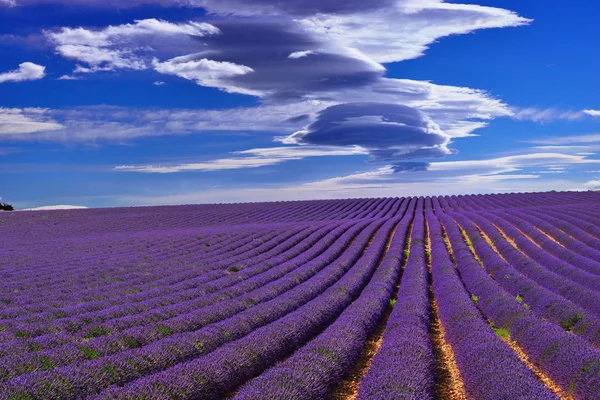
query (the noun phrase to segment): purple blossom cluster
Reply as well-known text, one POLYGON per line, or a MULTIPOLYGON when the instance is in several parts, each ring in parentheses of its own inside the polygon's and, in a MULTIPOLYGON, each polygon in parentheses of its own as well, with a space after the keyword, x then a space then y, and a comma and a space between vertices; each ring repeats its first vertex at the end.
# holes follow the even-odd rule
MULTIPOLYGON (((442 226, 429 206, 426 215, 431 245, 431 256, 432 284, 441 323, 444 328, 447 342, 452 346, 466 391, 472 398, 483 399, 557 399, 520 360, 516 354, 498 337, 477 308, 463 284, 445 243, 442 226)), ((427 205, 431 204, 430 198, 427 205)))
POLYGON ((342 387, 354 390, 349 396, 360 399, 435 399, 453 383, 439 370, 455 369, 467 399, 554 399, 564 395, 577 399, 597 399, 600 388, 600 192, 555 193, 389 198, 4 213, 0 234, 0 400, 75 399, 327 399, 342 387))
POLYGON ((407 262, 403 272, 397 299, 383 335, 383 341, 365 377, 361 382, 358 393, 358 399, 381 399, 400 398, 433 399, 435 383, 435 359, 429 330, 430 318, 430 307, 428 283, 428 274, 425 256, 425 242, 424 199, 419 197, 413 219, 410 237, 410 244, 407 262))

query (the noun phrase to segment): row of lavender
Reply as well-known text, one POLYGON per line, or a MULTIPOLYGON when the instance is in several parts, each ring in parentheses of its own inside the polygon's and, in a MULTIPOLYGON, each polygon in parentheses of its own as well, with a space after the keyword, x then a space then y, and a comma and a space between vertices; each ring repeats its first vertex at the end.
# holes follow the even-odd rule
POLYGON ((436 358, 431 329, 436 304, 446 340, 453 351, 467 396, 476 399, 525 398, 537 399, 556 398, 556 389, 540 379, 542 373, 574 398, 591 399, 600 391, 600 284, 600 211, 597 193, 534 194, 333 201, 217 206, 204 206, 211 212, 182 215, 167 207, 154 209, 165 213, 142 223, 138 217, 151 209, 133 209, 129 228, 124 210, 101 210, 97 213, 118 213, 123 219, 74 238, 70 232, 81 230, 87 216, 77 215, 72 231, 61 225, 68 217, 61 213, 56 233, 65 232, 63 249, 58 236, 46 239, 33 232, 35 224, 19 225, 14 221, 26 222, 32 213, 11 214, 11 222, 0 229, 24 227, 12 246, 4 244, 0 268, 10 278, 0 283, 0 399, 74 398, 124 399, 203 398, 326 398, 355 366, 367 341, 380 323, 387 322, 382 344, 360 382, 357 398, 436 398, 442 378, 436 375, 436 358), (532 364, 524 364, 498 332, 522 350, 532 364), (34 256, 16 246, 33 237, 34 256), (397 295, 389 320, 383 317, 397 295), (84 250, 81 254, 71 247, 80 245, 84 250), (121 223, 126 233, 115 233, 121 223))
MULTIPOLYGON (((289 312, 300 304, 298 294, 308 300, 335 281, 342 273, 354 264, 354 259, 366 246, 376 226, 390 216, 396 214, 403 201, 396 199, 372 199, 359 202, 357 207, 347 202, 330 202, 328 212, 342 209, 360 216, 347 223, 337 222, 326 213, 315 219, 333 222, 281 225, 244 225, 246 233, 216 238, 207 234, 206 230, 197 230, 198 237, 184 246, 178 246, 178 252, 188 247, 199 256, 190 269, 191 262, 182 263, 180 270, 164 271, 164 261, 169 259, 172 249, 150 256, 157 270, 140 265, 146 279, 123 281, 124 285, 137 287, 136 293, 122 294, 119 282, 101 287, 102 296, 111 300, 106 304, 100 301, 64 306, 85 296, 71 289, 79 286, 73 275, 82 272, 88 277, 94 278, 93 270, 102 271, 104 261, 92 258, 75 260, 63 268, 57 268, 64 259, 41 267, 14 265, 17 277, 23 277, 18 270, 36 271, 35 281, 42 283, 52 275, 72 274, 63 285, 68 291, 61 292, 59 284, 35 287, 37 298, 53 294, 51 289, 58 289, 61 307, 56 307, 56 300, 35 309, 35 301, 20 294, 5 300, 2 315, 5 344, 1 346, 3 385, 10 386, 16 380, 29 378, 39 382, 35 376, 38 371, 48 370, 57 375, 61 365, 69 366, 96 360, 104 362, 112 354, 128 360, 145 357, 150 344, 155 345, 154 353, 158 358, 186 333, 196 353, 202 354, 210 349, 210 343, 200 346, 191 337, 211 334, 219 321, 228 322, 235 315, 241 322, 251 317, 257 327, 289 312), (253 307, 273 300, 287 306, 273 315, 264 315, 274 304, 253 307), (302 286, 281 303, 281 294, 302 286), (358 245, 347 251, 351 241, 357 241, 358 245), (77 267, 84 260, 89 266, 77 267), (204 332, 197 332, 203 326, 207 326, 204 332), (257 321, 259 314, 266 320, 257 321), (243 313, 250 308, 254 313, 243 313)), ((223 336, 219 330, 214 347, 236 338, 225 330, 223 336)), ((180 354, 177 360, 164 360, 166 366, 185 360, 190 355, 180 354)), ((110 258, 122 261, 122 254, 127 255, 134 249, 127 248, 110 258)), ((139 365, 134 365, 131 379, 144 374, 139 365)), ((21 284, 22 289, 33 289, 35 284, 28 278, 27 285, 21 284)), ((156 370, 164 368, 146 358, 146 363, 156 370)), ((100 371, 88 364, 91 377, 100 371)), ((304 215, 315 214, 313 210, 304 210, 304 215)), ((291 205, 297 208, 307 207, 299 203, 291 205)), ((171 242, 178 243, 177 238, 169 237, 171 242)), ((102 388, 97 385, 90 390, 96 391, 102 388)), ((94 231, 91 240, 99 237, 94 231)), ((289 214, 289 210, 283 210, 280 214, 289 214)), ((237 332, 242 336, 250 331, 237 332)), ((82 395, 75 390, 74 397, 82 395)), ((277 213, 270 213, 277 220, 277 213)), ((93 286, 84 290, 93 291, 93 286)))

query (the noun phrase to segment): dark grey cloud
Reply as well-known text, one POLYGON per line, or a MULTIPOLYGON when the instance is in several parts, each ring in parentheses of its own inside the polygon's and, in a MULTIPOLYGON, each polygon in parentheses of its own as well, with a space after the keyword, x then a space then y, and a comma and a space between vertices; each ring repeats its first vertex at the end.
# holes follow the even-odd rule
POLYGON ((284 140, 289 143, 307 144, 333 146, 359 146, 367 149, 371 156, 371 161, 395 161, 408 159, 437 157, 452 154, 452 150, 448 149, 449 139, 430 118, 417 109, 397 104, 373 103, 347 103, 329 107, 319 113, 317 119, 303 130, 297 132, 284 140))
POLYGON ((205 8, 210 12, 242 14, 266 14, 283 13, 301 16, 312 15, 319 13, 334 14, 343 14, 376 10, 394 4, 397 0, 264 0, 0 0, 0 6, 23 6, 60 4, 79 7, 116 8, 131 8, 143 5, 158 5, 164 7, 184 7, 205 8))
POLYGON ((159 5, 165 7, 171 7, 194 6, 194 4, 199 7, 199 2, 191 0, 106 0, 0 0, 0 7, 28 6, 45 5, 63 5, 79 7, 104 8, 115 8, 120 9, 137 7, 143 5, 159 5))
POLYGON ((393 149, 373 150, 370 152, 371 156, 369 162, 394 162, 398 160, 418 159, 427 158, 439 158, 457 154, 459 151, 447 147, 447 144, 444 144, 432 147, 421 148, 407 152, 405 149, 393 149))
POLYGON ((214 79, 215 86, 244 93, 257 93, 266 100, 286 100, 317 97, 321 94, 343 89, 360 88, 373 84, 383 77, 385 70, 382 66, 349 49, 341 48, 332 49, 313 34, 308 33, 299 28, 296 22, 289 20, 275 22, 270 20, 253 21, 239 19, 224 21, 210 21, 220 30, 220 34, 196 39, 198 43, 196 53, 177 59, 168 61, 169 65, 162 66, 161 72, 168 73, 190 79, 197 75, 190 73, 194 66, 199 66, 198 74, 204 74, 202 60, 220 63, 224 67, 233 64, 250 68, 251 72, 240 74, 223 74, 214 79))
POLYGON ((296 123, 306 121, 310 119, 310 115, 308 114, 304 114, 296 116, 287 119, 285 122, 294 123, 296 123))
POLYGON ((392 166, 392 168, 395 173, 406 172, 416 172, 427 171, 431 163, 425 162, 400 162, 392 166))
POLYGON ((376 10, 390 6, 399 2, 396 0, 204 0, 195 2, 202 4, 210 11, 222 13, 251 14, 282 13, 300 16, 305 16, 319 14, 344 14, 365 12, 376 10))

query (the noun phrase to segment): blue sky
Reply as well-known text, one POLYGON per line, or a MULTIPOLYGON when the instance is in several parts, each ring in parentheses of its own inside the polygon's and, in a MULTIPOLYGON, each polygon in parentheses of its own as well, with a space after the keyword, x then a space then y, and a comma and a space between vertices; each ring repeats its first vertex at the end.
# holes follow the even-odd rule
POLYGON ((20 208, 60 205, 99 207, 142 205, 503 192, 600 189, 600 75, 600 57, 595 49, 600 30, 594 19, 600 10, 596 2, 580 0, 567 3, 537 1, 345 0, 135 0, 124 3, 114 0, 0 0, 0 198, 20 208))

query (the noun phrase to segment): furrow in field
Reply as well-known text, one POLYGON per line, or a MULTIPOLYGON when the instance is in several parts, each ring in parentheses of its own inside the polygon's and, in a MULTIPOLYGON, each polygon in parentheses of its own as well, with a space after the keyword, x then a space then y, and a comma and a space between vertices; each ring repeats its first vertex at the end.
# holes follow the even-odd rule
POLYGON ((485 318, 494 323, 494 328, 508 333, 534 364, 564 390, 581 399, 593 399, 600 389, 597 379, 600 375, 600 355, 589 343, 554 324, 539 318, 513 296, 509 294, 479 266, 470 253, 454 220, 447 215, 438 214, 451 242, 456 260, 456 264, 462 280, 485 318), (563 368, 567 364, 570 368, 563 368))
MULTIPOLYGON (((361 291, 373 272, 373 254, 359 259, 361 251, 372 235, 378 231, 383 223, 383 221, 371 225, 370 234, 357 242, 351 257, 346 262, 349 268, 339 279, 331 284, 322 294, 279 319, 253 331, 243 338, 227 344, 204 356, 140 379, 119 389, 109 390, 98 398, 135 398, 141 394, 145 398, 154 399, 170 396, 174 389, 181 398, 219 399, 232 388, 257 375, 267 366, 271 365, 288 354, 328 325, 361 291), (174 374, 189 382, 182 387, 173 388, 170 382, 174 374)), ((290 301, 283 299, 279 301, 290 301)))
MULTIPOLYGON (((389 306, 390 295, 395 285, 400 269, 400 265, 398 256, 405 241, 405 233, 412 217, 413 202, 406 213, 407 208, 405 203, 400 212, 401 217, 388 220, 383 226, 367 252, 359 262, 368 264, 369 271, 375 271, 365 287, 355 299, 327 328, 290 356, 256 378, 246 383, 235 397, 236 399, 289 398, 318 399, 335 396, 327 393, 339 384, 344 376, 352 372, 361 357, 361 351, 368 340, 369 333, 377 328, 377 323, 389 306), (294 387, 278 384, 285 381, 294 382, 294 387), (387 252, 388 247, 394 250, 387 252)), ((394 208, 398 212, 398 202, 394 208)))
MULTIPOLYGON (((213 321, 217 318, 223 321, 216 323, 212 322, 201 329, 179 334, 169 335, 149 346, 124 351, 115 355, 78 364, 76 368, 72 367, 63 367, 51 372, 41 372, 25 375, 21 379, 10 381, 9 390, 19 392, 35 381, 49 382, 66 379, 76 386, 96 375, 98 368, 113 368, 119 373, 115 376, 106 376, 92 387, 79 389, 85 392, 98 391, 116 383, 124 384, 129 381, 154 373, 187 360, 209 354, 223 344, 247 335, 256 329, 275 320, 296 309, 317 296, 324 290, 346 273, 360 253, 355 250, 345 253, 338 261, 335 253, 331 252, 319 261, 308 265, 305 269, 322 270, 309 280, 296 286, 296 281, 286 279, 273 285, 272 289, 294 287, 283 296, 271 298, 280 294, 269 289, 265 289, 257 293, 258 299, 265 297, 273 299, 246 309, 245 303, 241 301, 236 302, 227 307, 221 305, 201 314, 213 321), (243 312, 223 320, 223 315, 239 312, 243 312), (173 353, 176 357, 164 357, 173 353), (332 262, 328 268, 323 268, 332 262)), ((381 223, 367 227, 360 235, 358 250, 364 246, 381 223)), ((71 386, 67 385, 55 389, 56 395, 66 399, 77 393, 71 386)), ((343 250, 358 232, 353 232, 337 243, 343 250)), ((198 325, 183 321, 183 329, 198 325)))

